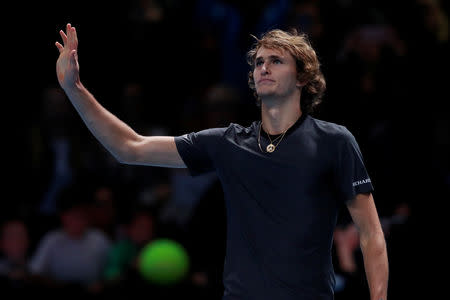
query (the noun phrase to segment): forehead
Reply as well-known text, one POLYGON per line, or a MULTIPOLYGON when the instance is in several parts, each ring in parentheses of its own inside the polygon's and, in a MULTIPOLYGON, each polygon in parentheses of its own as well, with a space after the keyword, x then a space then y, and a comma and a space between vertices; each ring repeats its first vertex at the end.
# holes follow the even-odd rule
POLYGON ((264 58, 272 56, 277 56, 283 58, 292 57, 288 51, 282 48, 275 48, 277 49, 271 48, 262 47, 260 48, 259 48, 256 54, 256 59, 260 58, 264 58))
POLYGON ((8 230, 12 231, 25 230, 25 225, 19 221, 9 221, 8 223, 4 224, 2 230, 4 231, 8 231, 8 230))

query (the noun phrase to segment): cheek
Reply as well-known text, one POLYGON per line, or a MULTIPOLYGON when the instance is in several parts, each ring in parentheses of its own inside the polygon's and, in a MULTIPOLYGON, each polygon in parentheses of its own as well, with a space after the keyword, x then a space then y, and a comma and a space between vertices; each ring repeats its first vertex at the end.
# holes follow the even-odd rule
POLYGON ((286 83, 286 85, 293 86, 299 87, 299 82, 297 78, 297 74, 295 73, 288 73, 284 81, 282 81, 286 83))
POLYGON ((254 71, 253 71, 252 75, 253 73, 253 81, 256 86, 256 83, 258 79, 258 73, 254 71))

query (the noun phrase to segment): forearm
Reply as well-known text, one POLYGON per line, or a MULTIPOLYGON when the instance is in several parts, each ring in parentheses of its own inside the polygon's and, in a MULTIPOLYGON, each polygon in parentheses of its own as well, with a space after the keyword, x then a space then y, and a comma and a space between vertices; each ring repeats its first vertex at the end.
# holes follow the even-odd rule
POLYGON ((135 131, 122 121, 102 106, 86 88, 79 82, 72 87, 64 89, 68 97, 90 131, 99 141, 115 158, 121 162, 127 161, 127 158, 132 155, 130 145, 135 142, 138 142, 140 137, 135 131))
POLYGON ((387 300, 388 277, 389 273, 388 268, 388 261, 386 245, 383 233, 381 232, 369 237, 365 238, 361 235, 361 249, 363 253, 365 270, 366 275, 369 287, 371 300, 387 300))

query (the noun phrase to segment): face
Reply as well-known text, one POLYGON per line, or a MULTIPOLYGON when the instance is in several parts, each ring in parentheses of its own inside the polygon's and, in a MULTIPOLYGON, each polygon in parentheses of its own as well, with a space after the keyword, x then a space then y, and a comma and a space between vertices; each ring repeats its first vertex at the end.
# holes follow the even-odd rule
POLYGON ((297 79, 297 71, 295 59, 290 53, 283 49, 270 49, 261 47, 257 52, 253 74, 257 95, 262 99, 276 97, 289 97, 295 93, 299 93, 300 82, 297 79))
POLYGON ((146 214, 136 215, 135 219, 131 223, 128 228, 128 232, 130 239, 134 242, 139 245, 143 245, 152 239, 154 234, 153 219, 146 214))
POLYGON ((6 224, 2 230, 2 234, 0 240, 0 248, 4 253, 7 258, 14 260, 19 260, 23 259, 26 255, 28 249, 29 243, 29 238, 28 231, 26 227, 22 222, 17 221, 13 221, 6 224))
POLYGON ((88 215, 87 208, 83 207, 75 207, 68 210, 62 214, 61 218, 62 224, 65 230, 70 236, 74 238, 78 238, 82 236, 88 227, 89 226, 88 219, 88 215))
POLYGON ((114 221, 116 213, 116 209, 114 204, 113 195, 111 190, 105 187, 101 187, 95 192, 94 197, 94 202, 90 210, 90 221, 92 225, 100 227, 107 227, 111 225, 114 221))

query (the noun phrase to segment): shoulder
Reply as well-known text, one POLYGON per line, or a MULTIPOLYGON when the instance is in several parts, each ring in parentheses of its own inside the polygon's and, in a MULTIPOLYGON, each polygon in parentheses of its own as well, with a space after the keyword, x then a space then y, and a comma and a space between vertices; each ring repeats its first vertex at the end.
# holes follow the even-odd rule
POLYGON ((188 140, 192 142, 197 141, 204 141, 220 139, 224 135, 228 128, 226 127, 222 127, 218 128, 210 128, 188 133, 178 137, 175 138, 177 139, 188 140))
POLYGON ((42 243, 56 243, 64 239, 65 239, 66 236, 64 232, 60 229, 55 229, 48 232, 44 235, 43 234, 42 240, 41 238, 42 243))
POLYGON ((250 135, 254 133, 259 123, 260 122, 254 121, 249 126, 245 126, 235 123, 230 123, 228 127, 226 129, 225 134, 231 134, 246 135, 250 135))
POLYGON ((309 127, 316 131, 317 134, 321 136, 332 140, 337 142, 342 141, 350 141, 354 140, 353 134, 343 125, 328 121, 322 120, 309 116, 309 127))
POLYGON ((211 128, 205 129, 201 131, 198 132, 198 134, 210 136, 215 137, 222 137, 228 129, 228 127, 218 127, 216 128, 211 128))
POLYGON ((244 133, 244 134, 252 132, 257 122, 253 122, 250 126, 246 127, 235 123, 231 123, 226 127, 221 127, 204 129, 199 131, 188 133, 181 136, 177 136, 176 139, 186 139, 191 140, 195 139, 202 140, 211 140, 223 138, 227 135, 232 134, 240 134, 244 133))
POLYGON ((215 146, 219 145, 220 141, 231 140, 239 140, 244 139, 254 134, 258 122, 254 121, 251 125, 246 127, 236 123, 230 123, 227 127, 213 128, 207 129, 191 134, 191 138, 197 139, 200 143, 211 144, 215 146))
POLYGON ((51 251, 51 249, 57 249, 66 240, 65 235, 63 231, 59 229, 56 229, 49 231, 42 236, 38 243, 38 249, 40 252, 44 252, 51 251))
POLYGON ((0 258, 0 276, 4 276, 8 274, 11 270, 13 266, 12 262, 5 258, 0 258))
POLYGON ((91 241, 96 242, 102 243, 110 245, 112 244, 108 236, 102 231, 98 229, 94 228, 92 228, 87 232, 87 236, 91 241))

